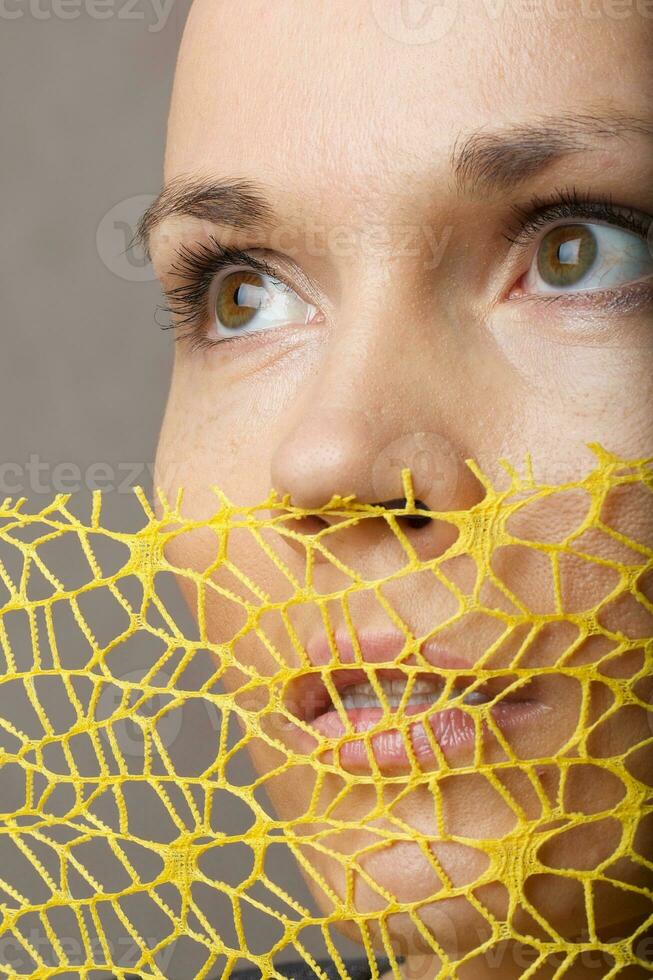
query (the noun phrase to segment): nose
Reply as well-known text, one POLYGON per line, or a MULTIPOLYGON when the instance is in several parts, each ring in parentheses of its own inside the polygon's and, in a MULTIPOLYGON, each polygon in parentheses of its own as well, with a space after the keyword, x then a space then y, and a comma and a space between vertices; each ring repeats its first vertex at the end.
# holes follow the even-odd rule
MULTIPOLYGON (((485 488, 464 460, 475 455, 457 433, 464 428, 464 418, 453 428, 451 414, 455 402, 450 393, 439 404, 432 391, 445 389, 432 377, 419 377, 425 370, 423 357, 405 358, 398 369, 399 360, 380 345, 351 344, 358 353, 353 366, 350 348, 346 355, 335 340, 333 348, 325 353, 322 368, 311 389, 305 390, 271 456, 272 487, 295 507, 307 510, 320 510, 337 498, 353 496, 356 501, 398 511, 408 506, 403 470, 410 469, 414 509, 407 515, 394 515, 404 531, 420 537, 420 553, 438 555, 452 543, 452 525, 414 511, 446 511, 467 509, 484 498, 485 488)), ((294 521, 295 529, 309 534, 342 520, 342 508, 338 514, 327 511, 294 521)), ((386 525, 386 534, 393 535, 384 517, 381 522, 366 517, 354 530, 358 542, 380 524, 386 525)))

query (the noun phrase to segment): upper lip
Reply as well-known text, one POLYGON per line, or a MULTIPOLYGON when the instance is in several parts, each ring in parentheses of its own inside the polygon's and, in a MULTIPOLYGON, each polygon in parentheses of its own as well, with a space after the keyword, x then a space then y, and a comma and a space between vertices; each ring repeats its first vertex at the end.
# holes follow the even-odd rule
MULTIPOLYGON (((379 679, 406 678, 410 672, 424 678, 440 676, 445 682, 454 670, 453 687, 463 689, 479 678, 469 661, 438 643, 436 639, 424 641, 420 647, 421 654, 433 668, 407 671, 393 665, 405 642, 403 635, 397 632, 357 632, 356 636, 360 650, 359 658, 347 629, 338 629, 333 632, 339 658, 335 661, 325 632, 313 637, 308 643, 306 649, 312 669, 292 678, 287 685, 285 701, 294 716, 309 723, 333 705, 324 678, 324 666, 335 664, 343 666, 331 666, 329 672, 331 682, 338 693, 350 685, 370 680, 370 670, 357 665, 361 660, 367 664, 384 664, 375 671, 379 679)), ((474 686, 474 690, 495 696, 514 682, 516 674, 506 676, 498 675, 474 686)), ((507 694, 505 700, 525 700, 523 688, 519 686, 512 694, 507 694)))

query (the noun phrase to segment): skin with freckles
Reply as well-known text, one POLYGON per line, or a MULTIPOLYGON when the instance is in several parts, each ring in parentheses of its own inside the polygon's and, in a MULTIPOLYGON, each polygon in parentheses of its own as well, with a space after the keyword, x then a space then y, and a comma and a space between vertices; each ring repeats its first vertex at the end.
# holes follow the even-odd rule
MULTIPOLYGON (((519 465, 530 451, 536 480, 556 484, 579 479, 595 464, 588 441, 628 459, 653 454, 653 259, 646 240, 653 204, 653 21, 633 6, 629 17, 583 11, 573 1, 558 3, 558 17, 538 5, 460 3, 449 25, 425 19, 397 20, 395 0, 240 0, 195 0, 183 40, 172 101, 165 165, 165 185, 245 180, 266 197, 274 216, 265 227, 236 228, 205 212, 160 214, 147 228, 152 259, 174 313, 187 268, 179 256, 219 242, 266 260, 293 292, 276 292, 272 314, 235 327, 234 312, 260 294, 261 277, 251 273, 220 293, 221 279, 242 262, 205 277, 177 345, 173 377, 157 455, 156 482, 170 498, 184 486, 184 512, 200 519, 215 512, 214 484, 240 505, 259 504, 273 487, 303 509, 320 508, 336 493, 371 503, 402 497, 401 468, 413 468, 415 495, 432 510, 464 510, 483 499, 483 484, 464 460, 473 459, 498 487, 507 485, 500 457, 519 465), (494 178, 499 144, 522 148, 494 178), (545 242, 548 233, 568 226, 575 230, 545 242)), ((474 838, 500 838, 515 818, 487 781, 471 772, 443 789, 449 831, 474 838)), ((515 749, 523 759, 555 754, 577 723, 581 691, 568 676, 534 680, 544 711, 537 725, 515 735, 515 749)), ((435 872, 416 847, 406 840, 366 858, 365 871, 404 902, 437 892, 435 872)), ((402 550, 384 520, 366 520, 331 539, 332 552, 368 579, 390 574, 402 550)), ((429 788, 422 784, 396 810, 406 822, 433 838, 433 852, 455 885, 471 884, 483 868, 484 855, 474 847, 438 842, 429 788)), ((484 919, 465 896, 429 905, 422 918, 447 953, 458 957, 484 940, 484 919)), ((451 596, 421 578, 393 583, 386 596, 415 636, 425 636, 451 614, 451 596)), ((555 608, 550 566, 530 549, 510 549, 496 556, 496 571, 533 611, 555 608)), ((571 940, 588 928, 578 882, 551 875, 534 882, 529 899, 571 940)), ((405 915, 388 921, 407 977, 422 980, 438 976, 441 962, 405 915)), ((612 495, 605 517, 613 528, 652 546, 653 508, 644 490, 612 495)), ((607 817, 573 839, 552 844, 552 868, 582 852, 582 868, 593 868, 608 855, 616 828, 607 817)), ((567 608, 594 605, 614 587, 608 569, 569 567, 563 579, 567 608)), ((470 667, 501 632, 489 617, 469 615, 445 640, 470 667)), ((297 767, 268 789, 282 819, 300 817, 311 798, 309 767, 297 767)), ((607 896, 597 902, 597 917, 606 931, 627 936, 648 914, 648 902, 607 896)), ((245 534, 236 544, 237 565, 277 601, 288 585, 245 534)), ((538 534, 554 541, 581 521, 586 501, 574 493, 532 518, 538 534)), ((618 799, 613 781, 579 771, 568 786, 582 812, 610 811, 618 799)), ((651 637, 652 616, 644 604, 623 602, 605 609, 605 624, 631 637, 651 637)), ((452 526, 438 520, 404 531, 421 560, 441 555, 456 538, 452 526)), ((634 746, 649 733, 645 718, 631 716, 596 733, 593 751, 599 757, 618 739, 634 746)), ((200 533, 178 539, 171 559, 181 567, 204 568, 215 558, 211 541, 200 533)), ((355 628, 386 630, 393 625, 373 595, 362 592, 350 604, 355 628)), ((275 666, 260 639, 251 632, 234 645, 235 659, 269 677, 275 666)), ((526 964, 512 948, 500 972, 482 957, 460 970, 459 978, 521 977, 526 964)), ((211 640, 226 641, 243 625, 240 610, 210 602, 207 613, 211 640)), ((532 666, 555 663, 574 637, 551 629, 530 650, 532 666)), ((291 622, 303 646, 324 628, 320 610, 309 604, 292 609, 291 622)), ((280 616, 271 611, 260 625, 293 667, 300 663, 280 616)), ((504 782, 530 817, 542 804, 513 771, 504 782)), ((309 858, 340 895, 345 888, 340 864, 317 854, 309 858)), ((343 584, 337 568, 317 556, 314 581, 329 593, 343 584)), ((349 853, 369 841, 364 826, 331 839, 333 849, 349 853)), ((347 801, 347 818, 369 811, 373 788, 363 783, 347 801)), ((505 891, 497 882, 483 893, 484 907, 498 917, 505 915, 505 891)), ((306 551, 287 537, 279 546, 300 579, 306 551)), ((383 907, 361 877, 355 892, 358 912, 383 907)), ((447 568, 453 582, 468 589, 474 572, 464 558, 447 568)), ((577 963, 565 977, 605 976, 605 961, 577 963)), ((541 791, 553 801, 559 785, 553 767, 540 767, 541 791)), ((612 668, 620 677, 632 676, 643 665, 643 649, 612 668)), ((261 743, 251 751, 260 772, 273 768, 275 752, 261 743)), ((595 636, 579 653, 589 663, 610 650, 595 636)), ((650 871, 632 868, 623 874, 637 886, 651 888, 650 871)), ((334 520, 326 516, 296 522, 309 535, 334 520)), ((508 644, 497 653, 493 667, 508 666, 516 650, 508 644)), ((333 629, 345 626, 342 608, 329 608, 333 629)), ((243 678, 235 667, 224 683, 236 689, 243 678)), ((322 792, 337 794, 338 778, 328 777, 322 792)), ((488 739, 489 758, 500 759, 500 746, 488 739)), ((329 902, 314 884, 315 899, 324 908, 329 902)), ((598 537, 592 554, 606 557, 598 537)), ((599 717, 602 693, 590 708, 599 717)), ((552 963, 536 976, 554 976, 552 963)), ((642 769, 651 782, 651 757, 642 769)))

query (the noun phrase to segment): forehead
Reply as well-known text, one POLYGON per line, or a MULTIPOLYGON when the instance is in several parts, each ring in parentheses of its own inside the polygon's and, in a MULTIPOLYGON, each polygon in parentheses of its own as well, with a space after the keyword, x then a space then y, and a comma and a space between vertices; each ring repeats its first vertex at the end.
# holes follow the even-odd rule
POLYGON ((166 180, 181 174, 218 173, 243 175, 336 193, 333 180, 385 181, 443 162, 460 132, 536 120, 540 116, 596 108, 648 114, 653 90, 653 5, 596 0, 594 8, 574 0, 535 4, 526 0, 444 0, 443 4, 387 0, 261 0, 195 0, 180 53, 168 133, 166 180))

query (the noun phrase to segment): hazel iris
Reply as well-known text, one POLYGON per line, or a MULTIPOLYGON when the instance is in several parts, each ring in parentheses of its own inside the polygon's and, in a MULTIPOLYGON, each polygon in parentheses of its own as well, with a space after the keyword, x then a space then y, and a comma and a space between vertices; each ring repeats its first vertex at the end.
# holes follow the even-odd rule
POLYGON ((595 264, 598 254, 598 243, 592 229, 586 225, 566 225, 555 228, 546 235, 541 244, 538 259, 538 270, 543 280, 549 285, 556 287, 572 286, 582 281, 595 264))
POLYGON ((216 313, 219 321, 225 328, 234 329, 244 326, 254 318, 258 310, 268 302, 268 291, 263 284, 263 280, 260 274, 246 270, 240 270, 227 275, 222 282, 216 298, 216 313))

